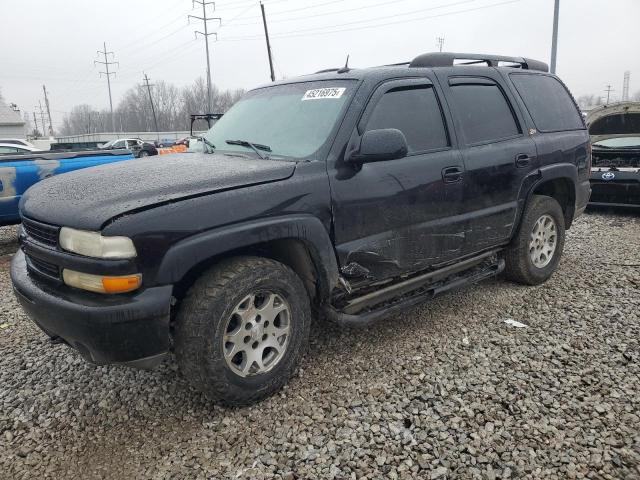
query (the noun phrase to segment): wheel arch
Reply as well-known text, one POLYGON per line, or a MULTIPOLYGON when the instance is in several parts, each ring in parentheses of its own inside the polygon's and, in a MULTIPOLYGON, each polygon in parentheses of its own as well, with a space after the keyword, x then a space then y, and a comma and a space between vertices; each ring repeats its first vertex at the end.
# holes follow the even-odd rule
POLYGON ((337 286, 339 275, 337 261, 329 235, 323 224, 317 217, 306 215, 297 215, 242 223, 205 232, 188 238, 173 246, 165 255, 160 265, 157 276, 158 283, 174 285, 174 296, 180 299, 199 275, 206 270, 225 258, 243 255, 254 255, 276 260, 290 267, 301 279, 311 299, 318 303, 328 298, 332 290, 337 286))
POLYGON ((518 225, 520 224, 523 214, 533 195, 543 195, 551 197, 558 201, 563 212, 565 224, 565 229, 569 229, 575 216, 577 172, 576 166, 572 164, 557 164, 544 167, 532 173, 525 181, 521 197, 522 208, 518 220, 518 225))

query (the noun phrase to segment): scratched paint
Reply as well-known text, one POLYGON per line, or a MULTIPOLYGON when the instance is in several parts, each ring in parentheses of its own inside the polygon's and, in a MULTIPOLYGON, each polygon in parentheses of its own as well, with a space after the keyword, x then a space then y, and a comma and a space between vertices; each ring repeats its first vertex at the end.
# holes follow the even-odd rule
POLYGON ((5 200, 13 199, 16 195, 16 167, 0 167, 0 201, 5 200))
POLYGON ((55 170, 60 167, 61 162, 58 160, 37 159, 33 161, 37 168, 37 172, 40 180, 47 178, 55 174, 55 170))

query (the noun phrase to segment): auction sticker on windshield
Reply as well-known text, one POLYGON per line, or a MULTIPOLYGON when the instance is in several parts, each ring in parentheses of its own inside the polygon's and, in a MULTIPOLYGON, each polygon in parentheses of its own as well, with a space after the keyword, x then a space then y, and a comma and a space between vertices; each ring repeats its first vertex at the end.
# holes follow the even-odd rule
POLYGON ((303 101, 307 100, 326 99, 335 99, 340 98, 343 94, 347 88, 341 87, 342 88, 334 87, 331 88, 322 88, 307 90, 302 98, 303 101))

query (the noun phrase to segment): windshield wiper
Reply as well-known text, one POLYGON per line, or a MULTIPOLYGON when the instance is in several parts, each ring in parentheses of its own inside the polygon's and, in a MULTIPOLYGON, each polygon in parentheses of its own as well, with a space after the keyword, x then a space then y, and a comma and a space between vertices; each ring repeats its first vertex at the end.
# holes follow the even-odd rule
MULTIPOLYGON (((214 144, 213 144, 209 141, 203 136, 201 136, 202 141, 213 150, 216 148, 214 144)), ((211 151, 210 153, 212 153, 211 151)))
POLYGON ((238 145, 250 148, 263 160, 269 157, 264 155, 259 151, 261 150, 269 152, 273 151, 269 146, 250 142, 245 140, 226 140, 226 143, 232 145, 238 145))

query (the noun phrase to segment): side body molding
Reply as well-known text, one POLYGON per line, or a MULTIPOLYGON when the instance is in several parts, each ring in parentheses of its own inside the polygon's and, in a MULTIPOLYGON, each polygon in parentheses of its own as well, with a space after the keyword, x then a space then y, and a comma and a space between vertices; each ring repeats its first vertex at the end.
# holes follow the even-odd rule
POLYGON ((239 223, 210 230, 185 239, 172 246, 164 256, 157 274, 157 283, 162 284, 170 284, 178 282, 191 269, 202 262, 227 252, 275 240, 294 239, 302 241, 309 252, 317 272, 319 284, 323 295, 328 295, 338 285, 339 273, 337 260, 329 234, 319 218, 309 215, 289 215, 282 217, 275 217, 239 223))

